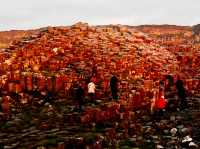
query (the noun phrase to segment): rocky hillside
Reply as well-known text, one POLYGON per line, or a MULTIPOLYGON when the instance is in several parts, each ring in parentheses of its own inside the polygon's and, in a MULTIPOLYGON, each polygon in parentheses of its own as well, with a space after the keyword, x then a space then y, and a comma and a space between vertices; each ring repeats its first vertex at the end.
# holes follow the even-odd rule
MULTIPOLYGON (((129 81, 134 79, 128 74, 135 74, 134 77, 147 79, 150 78, 159 78, 164 74, 174 74, 178 72, 187 73, 191 69, 195 70, 199 66, 197 61, 198 57, 198 50, 199 44, 193 36, 192 28, 187 26, 179 27, 181 26, 163 25, 159 26, 151 25, 139 26, 135 27, 118 25, 100 26, 90 26, 84 23, 78 23, 74 25, 66 27, 49 27, 31 31, 18 31, 4 32, 0 34, 7 36, 0 36, 1 42, 4 47, 8 47, 8 43, 12 43, 9 48, 12 52, 7 53, 10 58, 5 61, 5 58, 2 58, 2 62, 18 64, 19 65, 24 64, 22 71, 26 72, 29 71, 34 72, 36 70, 42 73, 63 71, 63 69, 73 70, 75 73, 80 72, 86 76, 91 73, 92 67, 96 67, 100 73, 101 78, 115 72, 121 75, 120 79, 129 81), (177 63, 185 65, 186 61, 190 61, 186 70, 178 67, 177 63)), ((193 76, 199 74, 196 71, 193 76)))
MULTIPOLYGON (((106 82, 108 82, 113 73, 118 74, 119 78, 122 82, 122 88, 128 86, 129 90, 122 90, 122 98, 126 98, 127 93, 130 92, 133 87, 134 83, 141 83, 145 80, 151 79, 156 81, 163 77, 163 75, 169 74, 173 74, 178 67, 176 57, 173 53, 169 51, 164 47, 160 45, 153 39, 146 34, 136 29, 118 25, 108 26, 90 26, 85 23, 79 23, 68 27, 49 27, 39 31, 39 32, 20 41, 9 47, 11 51, 6 59, 2 59, 1 67, 1 74, 9 78, 9 73, 20 73, 19 81, 22 76, 32 74, 36 76, 38 79, 42 77, 51 79, 54 75, 58 81, 56 85, 57 89, 65 89, 61 86, 65 85, 67 91, 74 82, 81 81, 87 81, 91 76, 94 70, 98 73, 96 75, 99 93, 103 94, 102 90, 105 90, 106 82), (65 82, 59 83, 59 78, 63 79, 67 78, 65 82)), ((39 82, 38 86, 43 88, 39 82)), ((138 87, 143 87, 140 85, 135 85, 138 87)), ((19 83, 15 83, 15 85, 19 85, 19 83)))
POLYGON ((138 148, 144 149, 151 148, 190 148, 188 147, 198 148, 200 139, 199 126, 199 111, 200 81, 195 79, 200 73, 200 67, 199 60, 200 56, 197 38, 192 36, 192 31, 190 27, 160 26, 150 26, 134 27, 118 25, 102 26, 90 26, 86 23, 78 23, 71 26, 65 27, 49 27, 34 31, 29 36, 19 35, 19 41, 10 41, 6 43, 11 43, 8 48, 0 51, 0 83, 2 94, 6 95, 2 104, 5 112, 10 107, 11 114, 10 118, 4 120, 4 112, 0 124, 0 148, 42 148, 48 149, 75 148, 138 148), (174 101, 170 109, 165 111, 163 116, 156 115, 150 115, 152 99, 156 99, 160 97, 152 94, 158 94, 157 86, 160 80, 164 76, 168 74, 176 75, 177 73, 182 75, 186 87, 189 94, 189 98, 187 98, 189 109, 182 111, 176 111, 177 102, 176 91, 172 91, 173 98, 168 100, 174 101), (82 83, 86 94, 84 101, 84 106, 81 113, 77 108, 77 103, 75 103, 73 94, 76 88, 76 83, 82 83), (116 74, 120 81, 119 90, 119 100, 110 102, 110 95, 109 82, 112 74, 116 74), (96 105, 90 103, 87 93, 87 82, 92 78, 96 85, 95 97, 97 101, 96 105), (53 100, 44 101, 48 98, 46 92, 53 93, 53 100))

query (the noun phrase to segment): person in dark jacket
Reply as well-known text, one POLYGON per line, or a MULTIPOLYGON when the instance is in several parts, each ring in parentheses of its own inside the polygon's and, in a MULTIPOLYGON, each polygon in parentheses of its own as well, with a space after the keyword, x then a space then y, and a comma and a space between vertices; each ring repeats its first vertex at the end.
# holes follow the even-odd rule
POLYGON ((165 93, 165 98, 167 101, 166 110, 171 112, 175 112, 177 109, 178 104, 176 98, 175 99, 176 91, 176 90, 173 76, 169 75, 167 75, 166 78, 165 93))
POLYGON ((110 85, 112 94, 112 98, 116 100, 118 99, 118 82, 119 82, 118 78, 114 75, 113 75, 110 81, 110 85))
POLYGON ((43 101, 44 104, 48 102, 48 103, 52 103, 55 99, 55 97, 53 93, 49 91, 45 91, 44 93, 45 94, 41 96, 43 96, 44 103, 43 101))
POLYGON ((166 85, 166 90, 170 92, 174 89, 172 89, 174 85, 174 80, 173 76, 169 75, 166 76, 166 82, 167 80, 166 85))
POLYGON ((32 93, 33 98, 40 98, 41 96, 41 94, 38 87, 36 86, 35 85, 32 93))
POLYGON ((82 111, 82 105, 83 107, 85 93, 84 92, 83 85, 81 84, 82 85, 78 85, 76 92, 76 99, 78 102, 79 110, 82 111))
POLYGON ((178 96, 180 100, 180 109, 182 110, 187 108, 188 106, 186 97, 187 97, 183 82, 182 79, 181 81, 179 77, 178 80, 176 82, 176 87, 178 96))
POLYGON ((159 90, 165 91, 164 90, 165 87, 164 86, 164 81, 162 79, 159 83, 159 90))

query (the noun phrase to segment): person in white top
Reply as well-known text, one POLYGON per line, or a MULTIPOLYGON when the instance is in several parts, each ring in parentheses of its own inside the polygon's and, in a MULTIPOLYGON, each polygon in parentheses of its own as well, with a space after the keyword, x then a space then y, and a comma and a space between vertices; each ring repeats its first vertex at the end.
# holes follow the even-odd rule
POLYGON ((95 91, 96 87, 94 83, 92 82, 91 81, 88 85, 88 95, 89 95, 92 102, 95 102, 95 91))

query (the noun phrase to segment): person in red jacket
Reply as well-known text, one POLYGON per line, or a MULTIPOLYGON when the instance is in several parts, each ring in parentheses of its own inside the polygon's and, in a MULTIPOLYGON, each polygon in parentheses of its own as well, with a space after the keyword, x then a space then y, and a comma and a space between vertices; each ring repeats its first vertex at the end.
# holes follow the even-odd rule
POLYGON ((164 82, 162 81, 160 81, 159 85, 159 89, 155 98, 156 98, 155 101, 155 116, 159 119, 164 115, 164 111, 167 103, 164 95, 164 82))

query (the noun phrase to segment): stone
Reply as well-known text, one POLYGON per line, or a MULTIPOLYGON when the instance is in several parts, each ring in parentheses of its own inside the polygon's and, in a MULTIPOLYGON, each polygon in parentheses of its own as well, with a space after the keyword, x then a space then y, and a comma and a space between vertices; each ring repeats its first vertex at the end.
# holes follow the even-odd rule
POLYGON ((196 143, 192 142, 190 142, 189 145, 189 147, 193 147, 198 148, 198 145, 196 143))
POLYGON ((176 119, 176 117, 174 116, 170 116, 170 120, 173 121, 177 120, 176 119))
POLYGON ((178 130, 176 128, 172 128, 170 131, 170 133, 173 135, 171 136, 175 136, 178 130))
POLYGON ((182 141, 182 143, 189 142, 193 140, 190 136, 185 136, 182 141))
POLYGON ((156 148, 157 149, 163 149, 165 148, 161 145, 157 145, 156 148))

